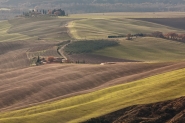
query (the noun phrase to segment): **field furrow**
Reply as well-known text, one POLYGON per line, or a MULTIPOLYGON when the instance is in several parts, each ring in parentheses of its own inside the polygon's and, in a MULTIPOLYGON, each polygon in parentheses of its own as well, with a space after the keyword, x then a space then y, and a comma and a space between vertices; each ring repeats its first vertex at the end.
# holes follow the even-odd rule
POLYGON ((0 95, 1 101, 0 106, 1 110, 9 110, 36 104, 58 99, 60 99, 84 93, 90 92, 118 84, 121 84, 129 82, 150 76, 165 72, 182 68, 184 68, 185 63, 180 63, 118 63, 114 65, 103 65, 105 66, 97 65, 77 65, 73 64, 63 65, 46 65, 37 67, 33 67, 27 68, 5 73, 0 74, 0 95))
POLYGON ((53 102, 40 105, 27 108, 14 111, 7 112, 0 115, 0 121, 4 123, 10 123, 8 122, 14 123, 23 122, 27 123, 31 122, 32 123, 36 122, 45 123, 53 122, 68 123, 73 123, 85 121, 91 118, 100 116, 129 106, 141 104, 146 104, 178 98, 185 95, 183 88, 185 87, 184 79, 185 81, 185 69, 182 69, 174 71, 157 75, 129 83, 115 86, 104 89, 90 93, 77 96, 53 102))

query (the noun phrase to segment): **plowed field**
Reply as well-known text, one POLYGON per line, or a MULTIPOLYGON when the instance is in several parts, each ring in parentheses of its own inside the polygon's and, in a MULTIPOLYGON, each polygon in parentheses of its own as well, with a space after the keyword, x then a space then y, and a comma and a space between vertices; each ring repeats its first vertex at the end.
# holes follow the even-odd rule
POLYGON ((90 92, 114 85, 119 84, 125 83, 144 78, 150 76, 169 71, 185 67, 185 63, 180 63, 119 63, 112 65, 103 65, 105 66, 97 65, 76 65, 71 64, 63 65, 57 64, 26 68, 17 70, 10 72, 0 74, 0 108, 2 110, 9 110, 22 107, 27 107, 33 105, 50 101, 80 94, 90 92))

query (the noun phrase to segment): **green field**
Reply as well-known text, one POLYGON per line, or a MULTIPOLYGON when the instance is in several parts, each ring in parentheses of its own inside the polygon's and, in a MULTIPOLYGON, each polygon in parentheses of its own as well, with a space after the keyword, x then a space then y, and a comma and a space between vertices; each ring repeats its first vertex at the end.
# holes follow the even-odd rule
MULTIPOLYGON (((64 49, 68 54, 79 53, 88 53, 122 59, 141 61, 153 64, 153 62, 179 62, 185 60, 185 43, 160 38, 146 37, 133 38, 132 40, 126 40, 124 37, 117 40, 116 44, 108 43, 107 37, 111 35, 126 35, 129 33, 133 34, 140 33, 151 33, 155 31, 160 31, 165 33, 170 32, 184 33, 185 31, 180 29, 144 21, 129 19, 130 18, 149 17, 147 18, 164 17, 184 17, 185 13, 175 13, 119 13, 81 14, 71 15, 67 17, 61 17, 57 18, 53 17, 25 18, 16 18, 12 20, 0 22, 0 42, 24 40, 32 41, 38 41, 38 47, 37 44, 32 46, 28 44, 25 49, 24 58, 30 58, 40 56, 53 56, 60 57, 57 50, 66 44, 68 44, 64 49), (51 41, 57 44, 49 49, 45 41, 51 41), (34 51, 30 50, 35 47, 39 49, 34 51), (45 50, 38 50, 44 48, 46 46, 45 50), (66 41, 58 44, 57 42, 66 41), (42 45, 39 46, 39 40, 42 45)), ((185 69, 178 70, 165 73, 129 83, 114 86, 90 93, 86 94, 83 94, 68 98, 47 103, 40 102, 39 105, 13 111, 0 112, 0 123, 77 123, 115 111, 130 106, 141 104, 146 104, 168 100, 177 98, 185 95, 185 69)), ((15 56, 13 53, 17 53, 11 49, 7 54, 2 54, 14 65, 15 56), (10 57, 8 53, 12 50, 13 55, 10 57)), ((44 70, 50 70, 51 71, 48 75, 54 75, 52 70, 56 67, 48 68, 43 65, 44 70)), ((38 79, 42 79, 42 73, 34 70, 33 73, 38 73, 40 75, 38 79)), ((56 74, 61 75, 61 74, 68 75, 63 71, 56 74)), ((76 74, 72 67, 69 72, 76 74)), ((102 76, 103 79, 110 81, 108 77, 102 76)), ((46 93, 42 89, 44 86, 39 91, 42 93, 46 93)), ((60 78, 56 78, 59 82, 63 82, 60 78)), ((2 104, 8 101, 2 99, 2 104)), ((11 81, 14 78, 6 78, 11 81)), ((19 98, 28 98, 26 97, 21 97, 21 93, 19 98)), ((62 98, 56 96, 57 100, 62 98)), ((104 67, 105 67, 111 64, 105 64, 104 67)), ((8 71, 10 76, 12 71, 8 71)), ((119 80, 126 79, 120 77, 119 80)), ((11 103, 6 105, 11 107, 11 103)), ((45 84, 44 78, 42 84, 45 84)), ((77 76, 81 76, 78 72, 77 76)), ((99 81, 99 78, 94 77, 99 81)), ((76 79, 73 83, 76 84, 76 79)), ((3 44, 1 48, 5 47, 3 44)), ((23 53, 21 50, 19 54, 23 53)), ((2 98, 4 93, 2 91, 2 98)), ((15 44, 10 47, 16 46, 15 44)))
POLYGON ((7 21, 0 22, 0 26, 1 28, 0 32, 1 36, 1 41, 9 41, 16 40, 34 39, 53 40, 60 41, 58 40, 81 39, 105 39, 109 35, 125 35, 129 33, 150 33, 154 31, 171 32, 176 32, 181 33, 185 31, 182 30, 162 25, 153 23, 136 20, 128 19, 129 18, 155 18, 179 17, 183 17, 184 13, 180 12, 168 13, 159 13, 107 13, 85 14, 76 14, 65 17, 50 17, 46 16, 26 18, 17 18, 7 21))
POLYGON ((155 31, 160 31, 165 33, 170 32, 175 32, 182 33, 185 31, 183 30, 174 28, 162 25, 149 22, 145 22, 143 21, 130 19, 120 18, 115 19, 113 18, 95 18, 91 19, 84 19, 73 21, 69 23, 68 27, 70 30, 71 35, 76 39, 104 39, 108 37, 110 35, 126 35, 130 33, 132 34, 141 33, 147 34, 151 33, 155 31))
POLYGON ((10 33, 14 33, 17 32, 21 34, 27 35, 27 36, 40 38, 46 40, 66 40, 71 39, 67 32, 67 28, 64 26, 70 21, 74 19, 61 18, 49 17, 40 17, 38 18, 20 18, 12 20, 11 20, 8 22, 12 25, 12 29, 11 27, 8 32, 10 33))
POLYGON ((1 21, 0 24, 0 42, 8 41, 17 40, 23 40, 31 38, 31 37, 21 34, 20 34, 17 32, 9 34, 7 31, 9 30, 10 27, 11 29, 11 24, 10 24, 6 21, 1 21))
POLYGON ((65 123, 69 122, 74 123, 80 122, 86 120, 90 118, 99 116, 119 109, 133 105, 140 104, 145 104, 177 98, 185 95, 185 90, 184 92, 185 84, 185 69, 180 69, 182 70, 178 70, 154 76, 137 81, 130 83, 116 86, 105 89, 91 93, 73 97, 54 102, 46 104, 36 106, 28 108, 15 111, 8 112, 0 115, 0 123, 18 123, 22 122, 27 123, 57 123, 61 122, 65 123))
POLYGON ((107 47, 117 46, 118 44, 119 43, 115 41, 99 40, 90 40, 88 41, 77 41, 70 44, 66 46, 64 50, 65 50, 66 53, 71 54, 76 54, 85 53, 89 53, 97 50, 106 48, 107 47))
POLYGON ((185 43, 180 43, 180 42, 163 39, 157 38, 145 37, 143 38, 139 38, 131 40, 120 40, 120 44, 119 46, 106 48, 98 51, 95 51, 94 54, 95 54, 112 57, 117 58, 127 59, 141 61, 153 61, 157 62, 166 61, 172 61, 185 60, 185 43))
POLYGON ((34 17, 32 18, 16 18, 8 21, 4 21, 0 22, 0 40, 1 42, 6 41, 10 41, 25 40, 30 39, 37 40, 39 39, 44 40, 55 41, 68 40, 72 38, 68 35, 68 29, 65 27, 68 22, 75 19, 64 18, 44 17, 37 17, 39 18, 34 17))

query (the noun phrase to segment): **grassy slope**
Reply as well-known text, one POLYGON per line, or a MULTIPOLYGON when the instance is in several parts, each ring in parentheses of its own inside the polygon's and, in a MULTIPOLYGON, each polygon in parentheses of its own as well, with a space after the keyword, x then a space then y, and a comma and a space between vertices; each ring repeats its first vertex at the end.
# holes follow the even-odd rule
POLYGON ((12 28, 7 32, 12 33, 13 33, 17 32, 21 34, 27 35, 31 37, 35 37, 37 40, 37 37, 44 39, 53 40, 66 40, 71 39, 68 34, 67 31, 67 27, 66 29, 65 24, 74 19, 63 18, 59 18, 45 17, 39 17, 37 18, 21 18, 10 20, 9 23, 12 24, 12 28))
MULTIPOLYGON (((98 65, 83 64, 79 65, 75 64, 51 64, 35 67, 31 67, 23 69, 19 69, 5 73, 0 73, 0 106, 0 111, 19 109, 30 106, 31 105, 35 105, 50 101, 52 100, 61 99, 84 93, 93 92, 93 91, 116 85, 130 82, 142 79, 151 76, 158 74, 175 70, 185 67, 185 62, 179 63, 138 63, 118 63, 114 65, 98 65)), ((7 62, 3 65, 3 60, 0 59, 0 70, 5 69, 5 64, 11 67, 16 63, 7 62)), ((15 61, 20 60, 19 58, 14 58, 13 62, 16 62, 17 67, 22 67, 24 64, 15 61)))
MULTIPOLYGON (((174 71, 169 73, 148 78, 128 84, 122 85, 117 86, 88 94, 74 97, 55 102, 49 104, 41 105, 35 107, 31 107, 27 109, 20 110, 0 115, 0 123, 19 123, 21 122, 32 123, 39 122, 37 123, 57 122, 73 122, 75 123, 81 121, 113 111, 131 105, 143 103, 148 103, 170 99, 176 98, 182 95, 185 95, 183 89, 185 86, 184 82, 185 80, 184 76, 185 72, 185 68, 184 70, 174 71)), ((74 25, 81 30, 79 35, 77 32, 76 34, 73 25, 68 25, 71 26, 74 36, 75 37, 80 39, 85 37, 88 38, 101 38, 107 37, 107 34, 118 34, 127 33, 127 30, 125 30, 118 25, 115 25, 118 23, 125 27, 129 30, 135 32, 142 30, 147 32, 152 30, 148 26, 144 26, 144 27, 136 22, 131 23, 128 19, 124 24, 121 20, 107 19, 88 19, 86 20, 77 21, 83 28, 79 27, 79 25, 74 25), (113 27, 108 27, 104 24, 109 24, 113 27), (93 22, 100 21, 100 25, 93 22), (101 33, 96 33, 99 31, 101 33), (90 20, 90 22, 87 21, 90 20)), ((41 30, 39 28, 31 29, 35 24, 39 26, 47 26, 44 24, 39 22, 32 23, 32 22, 25 26, 21 23, 11 23, 15 26, 9 30, 11 34, 7 34, 6 32, 11 25, 5 26, 1 32, 3 41, 21 39, 20 34, 16 34, 15 38, 11 38, 10 35, 14 35, 17 29, 23 34, 28 28, 30 30, 26 33, 31 36, 38 34, 41 30)), ((130 58, 135 58, 138 52, 143 52, 143 47, 145 52, 143 55, 139 54, 139 58, 136 59, 140 59, 144 56, 148 60, 154 60, 152 55, 155 55, 155 50, 152 54, 150 49, 148 54, 148 47, 142 46, 146 43, 139 46, 137 45, 133 47, 133 43, 127 42, 128 50, 130 54, 136 54, 130 58)), ((183 44, 182 47, 178 45, 178 48, 174 48, 177 53, 170 52, 172 59, 175 60, 183 56, 184 55, 183 44)), ((155 48, 159 48, 160 53, 155 57, 164 60, 170 60, 166 55, 166 50, 160 49, 156 44, 155 48)), ((150 26, 154 26, 155 29, 160 29, 160 31, 162 26, 165 31, 182 31, 159 25, 148 24, 150 26)), ((122 52, 124 55, 124 51, 122 51, 123 46, 120 46, 113 50, 115 50, 118 57, 122 56, 122 52)), ((168 52, 169 51, 173 50, 172 46, 177 45, 172 43, 172 44, 166 47, 168 52)), ((108 53, 112 53, 113 49, 106 49, 108 53)), ((2 28, 7 23, 2 22, 1 24, 2 28)), ((44 35, 39 33, 38 37, 44 35)), ((125 56, 130 57, 127 53, 125 56)), ((55 36, 51 38, 51 39, 55 39, 55 36)), ((57 22, 56 28, 59 23, 57 22)), ((50 33, 52 35, 56 33, 50 33)), ((45 30, 49 28, 44 28, 45 30)), ((53 20, 49 20, 50 22, 53 20)), ((112 55, 115 56, 115 54, 112 55)))
POLYGON ((30 38, 38 39, 38 37, 43 38, 41 39, 56 40, 66 40, 71 39, 65 26, 65 24, 69 22, 78 18, 80 20, 69 23, 68 27, 69 27, 73 37, 78 39, 91 38, 107 38, 107 35, 114 34, 134 33, 137 32, 151 32, 151 27, 155 30, 159 30, 162 26, 164 32, 167 31, 181 31, 174 28, 167 27, 156 24, 151 24, 153 23, 125 19, 124 21, 119 19, 113 19, 116 18, 123 18, 152 17, 176 17, 183 16, 183 13, 179 13, 175 12, 177 13, 145 13, 144 15, 146 16, 140 16, 144 13, 121 13, 89 14, 71 15, 67 17, 52 18, 48 17, 30 18, 18 18, 11 20, 8 22, 6 21, 0 22, 0 35, 1 41, 24 40, 30 38))
POLYGON ((154 31, 171 32, 183 32, 183 30, 178 29, 162 25, 149 22, 146 22, 138 20, 127 19, 119 18, 121 19, 105 18, 100 18, 98 19, 94 18, 92 19, 83 19, 74 21, 69 23, 68 27, 69 27, 71 35, 75 38, 78 39, 98 39, 107 38, 109 34, 110 35, 126 35, 129 33, 135 34, 136 33, 150 33, 154 31))
POLYGON ((17 40, 23 40, 31 38, 25 35, 20 34, 16 32, 15 32, 11 34, 10 34, 6 32, 10 29, 8 28, 11 28, 11 24, 8 23, 8 21, 1 21, 0 24, 0 42, 8 41, 17 40))
MULTIPOLYGON (((48 17, 34 18, 26 18, 28 19, 19 18, 8 21, 10 22, 4 21, 0 22, 0 37, 1 41, 23 40, 31 38, 37 39, 39 37, 50 40, 66 40, 71 39, 66 32, 65 24, 77 18, 81 20, 75 21, 69 24, 69 26, 74 37, 78 39, 85 38, 106 38, 108 34, 121 34, 129 32, 138 32, 138 30, 140 30, 146 32, 151 29, 147 27, 147 23, 136 21, 140 23, 138 24, 134 24, 135 22, 128 20, 124 20, 124 24, 122 21, 113 19, 114 18, 137 18, 141 17, 145 18, 147 17, 151 18, 155 17, 180 17, 184 16, 184 13, 180 12, 164 13, 160 12, 162 13, 144 13, 146 14, 140 13, 108 13, 102 14, 104 13, 88 14, 79 14, 71 15, 67 17, 52 18, 48 17), (106 24, 110 24, 109 25, 114 27, 115 28, 106 27, 105 23, 106 24), (94 22, 98 22, 100 24, 98 24, 94 22), (133 24, 135 25, 130 25, 133 24)), ((178 30, 166 27, 163 26, 165 31, 170 30, 179 31, 181 30, 178 30)), ((155 26, 155 29, 161 28, 161 25, 153 24, 148 25, 155 26)))
POLYGON ((78 96, 47 104, 37 106, 11 112, 9 112, 0 115, 0 123, 18 123, 22 122, 27 123, 52 123, 50 122, 61 123, 72 122, 74 123, 86 120, 90 118, 99 116, 119 109, 133 105, 140 104, 145 104, 177 98, 185 95, 185 90, 184 92, 185 84, 185 69, 178 70, 147 78, 127 84, 115 86, 88 94, 78 96))
POLYGON ((112 47, 104 49, 94 52, 96 54, 113 57, 118 58, 128 59, 132 60, 145 61, 167 61, 184 60, 185 58, 185 43, 181 43, 179 42, 173 41, 157 38, 151 38, 147 37, 145 38, 141 38, 135 39, 131 41, 125 40, 120 41, 120 46, 112 47))
POLYGON ((0 24, 0 40, 1 42, 8 41, 12 41, 23 40, 32 39, 36 40, 39 38, 47 40, 66 40, 71 39, 69 35, 68 36, 68 31, 66 27, 65 27, 69 20, 70 21, 75 19, 65 18, 61 18, 43 17, 33 18, 35 17, 31 18, 17 18, 7 21, 1 21, 0 24))

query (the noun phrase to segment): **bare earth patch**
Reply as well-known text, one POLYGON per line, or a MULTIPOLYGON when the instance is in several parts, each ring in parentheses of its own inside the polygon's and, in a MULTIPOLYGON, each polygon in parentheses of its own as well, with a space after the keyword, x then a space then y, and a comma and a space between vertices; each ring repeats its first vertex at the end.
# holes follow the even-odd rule
POLYGON ((185 120, 185 97, 180 97, 182 98, 178 98, 178 99, 161 102, 151 104, 143 105, 139 105, 133 106, 119 110, 109 114, 102 116, 98 118, 95 118, 85 122, 83 123, 142 123, 183 123, 185 120))

